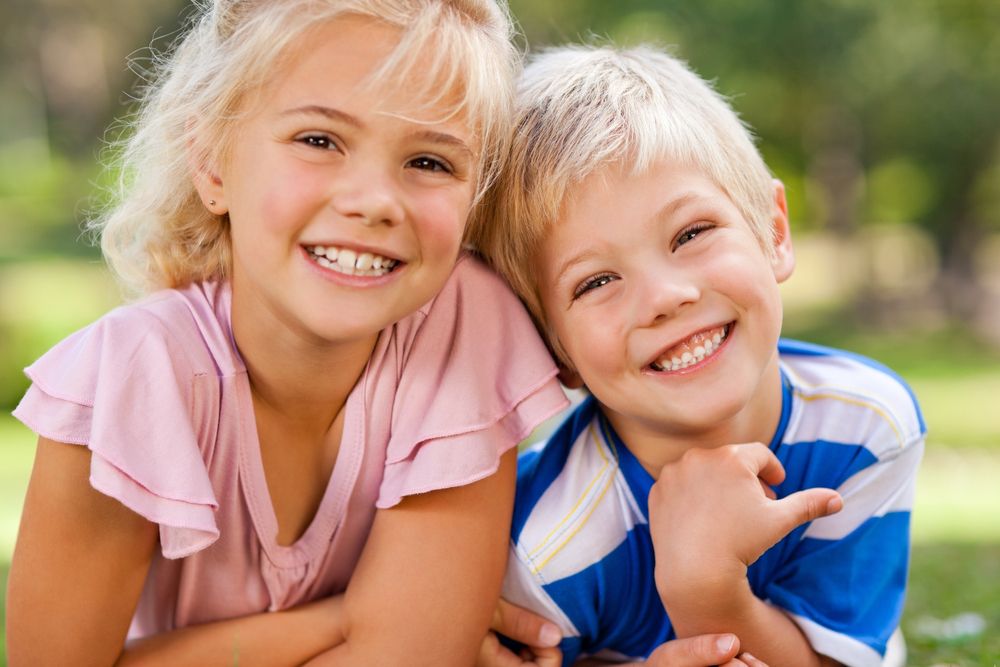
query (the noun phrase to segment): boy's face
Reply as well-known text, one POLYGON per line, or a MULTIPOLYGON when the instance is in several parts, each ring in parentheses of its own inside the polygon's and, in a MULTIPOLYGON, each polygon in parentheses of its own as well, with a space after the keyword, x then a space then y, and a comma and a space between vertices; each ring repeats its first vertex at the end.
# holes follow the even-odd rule
POLYGON ((580 379, 597 398, 626 442, 630 432, 688 436, 712 433, 719 427, 739 426, 741 415, 759 414, 761 396, 771 393, 768 378, 778 378, 776 348, 782 316, 778 284, 789 276, 794 266, 782 186, 775 182, 773 222, 777 237, 773 259, 764 251, 747 222, 726 194, 700 171, 670 162, 659 164, 642 176, 633 176, 616 164, 597 172, 578 185, 568 197, 562 215, 540 248, 538 262, 542 302, 551 333, 558 339, 580 379))

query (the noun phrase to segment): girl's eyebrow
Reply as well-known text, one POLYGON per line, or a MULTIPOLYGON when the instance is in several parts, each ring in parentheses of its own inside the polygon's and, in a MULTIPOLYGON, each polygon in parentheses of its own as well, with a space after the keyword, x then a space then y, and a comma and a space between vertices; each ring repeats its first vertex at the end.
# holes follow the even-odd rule
MULTIPOLYGON (((320 115, 330 119, 342 122, 356 128, 364 128, 364 123, 359 119, 347 113, 334 108, 321 105, 307 105, 286 110, 280 116, 299 115, 320 115)), ((412 133, 413 137, 433 143, 451 147, 468 154, 470 158, 474 156, 473 152, 465 141, 454 135, 437 131, 423 130, 412 133)))
POLYGON ((363 123, 358 119, 351 115, 337 109, 320 105, 307 105, 287 110, 281 113, 281 116, 298 115, 321 115, 333 120, 337 120, 358 128, 363 127, 363 123))

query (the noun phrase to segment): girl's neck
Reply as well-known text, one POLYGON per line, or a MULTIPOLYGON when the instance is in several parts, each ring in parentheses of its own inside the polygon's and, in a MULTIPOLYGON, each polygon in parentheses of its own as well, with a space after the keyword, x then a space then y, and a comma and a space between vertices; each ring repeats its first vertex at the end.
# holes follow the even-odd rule
POLYGON ((234 339, 247 370, 255 403, 266 405, 269 411, 310 430, 323 432, 333 423, 366 366, 376 344, 378 332, 366 338, 334 343, 322 341, 287 326, 276 317, 261 316, 261 310, 246 306, 233 295, 232 326, 234 339))

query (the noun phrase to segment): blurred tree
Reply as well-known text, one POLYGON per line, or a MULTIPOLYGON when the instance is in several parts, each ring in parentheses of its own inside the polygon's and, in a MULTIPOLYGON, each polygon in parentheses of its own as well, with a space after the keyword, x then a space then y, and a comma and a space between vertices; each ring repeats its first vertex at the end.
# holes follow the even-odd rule
POLYGON ((861 224, 887 220, 863 218, 867 213, 905 215, 933 236, 943 267, 936 285, 941 304, 957 317, 969 321, 981 303, 972 255, 988 229, 1000 230, 1000 214, 995 208, 1000 197, 1000 56, 1000 4, 992 0, 920 0, 872 3, 861 0, 815 0, 811 2, 760 0, 706 0, 697 4, 672 0, 510 0, 532 46, 557 43, 597 34, 625 44, 646 41, 680 45, 678 53, 707 78, 716 79, 720 93, 737 96, 733 103, 763 139, 762 150, 775 171, 795 183, 801 175, 810 186, 791 195, 807 198, 792 209, 811 224, 848 236, 861 224))

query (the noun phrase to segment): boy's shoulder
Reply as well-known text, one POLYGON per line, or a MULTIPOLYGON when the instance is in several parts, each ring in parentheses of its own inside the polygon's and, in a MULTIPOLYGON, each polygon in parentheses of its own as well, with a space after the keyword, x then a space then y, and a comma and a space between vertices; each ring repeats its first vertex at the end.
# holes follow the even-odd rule
POLYGON ((895 450, 903 449, 922 439, 926 432, 926 426, 916 397, 906 382, 887 366, 857 353, 789 339, 781 339, 778 348, 780 362, 788 393, 792 396, 792 420, 799 439, 835 440, 865 444, 878 457, 895 450))
POLYGON ((518 484, 512 528, 512 541, 518 557, 527 563, 538 577, 550 582, 570 576, 605 557, 625 539, 636 525, 644 524, 645 495, 621 469, 629 463, 622 458, 628 455, 616 442, 615 437, 606 431, 595 399, 587 398, 570 413, 548 440, 522 453, 518 465, 518 484), (606 503, 610 496, 617 499, 606 503))

